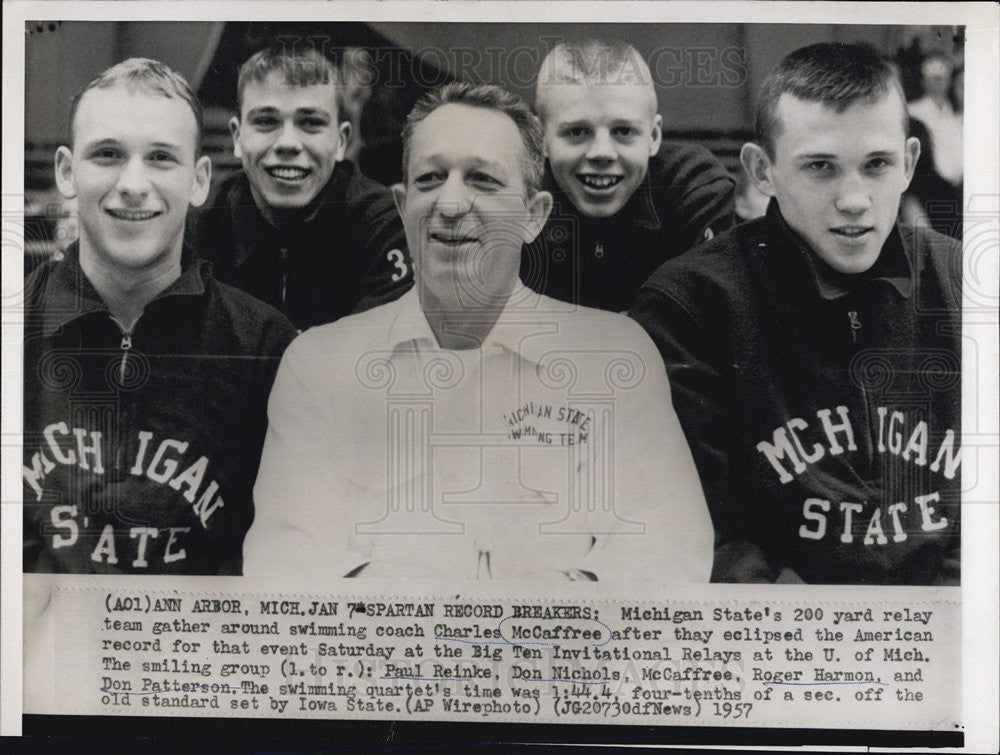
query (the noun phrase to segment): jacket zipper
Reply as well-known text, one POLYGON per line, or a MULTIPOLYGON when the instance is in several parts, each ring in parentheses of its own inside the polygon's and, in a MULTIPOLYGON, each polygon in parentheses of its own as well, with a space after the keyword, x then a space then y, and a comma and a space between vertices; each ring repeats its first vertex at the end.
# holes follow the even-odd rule
POLYGON ((862 326, 858 316, 858 312, 854 310, 847 312, 849 318, 853 343, 857 345, 857 335, 862 326))
MULTIPOLYGON (((127 444, 129 418, 127 401, 122 397, 119 406, 119 420, 117 445, 114 468, 114 480, 120 480, 127 444)), ((132 336, 138 319, 133 323, 131 328, 125 328, 117 319, 111 318, 121 331, 121 337, 120 348, 122 352, 121 360, 119 364, 118 373, 119 384, 124 386, 129 351, 132 347, 132 336)))
POLYGON ((128 353, 132 346, 132 341, 131 332, 125 332, 122 336, 121 344, 122 356, 121 362, 119 368, 119 382, 123 384, 124 380, 128 353))
MULTIPOLYGON (((874 477, 877 457, 877 431, 874 424, 874 418, 869 394, 863 382, 859 381, 859 386, 866 415, 866 425, 868 429, 868 441, 869 445, 868 458, 868 468, 870 476, 874 477)), ((858 344, 858 336, 862 326, 857 310, 851 310, 847 312, 851 330, 852 342, 856 348, 858 344)))
POLYGON ((283 247, 280 251, 282 259, 282 277, 281 300, 282 307, 286 302, 287 276, 287 249, 283 247))

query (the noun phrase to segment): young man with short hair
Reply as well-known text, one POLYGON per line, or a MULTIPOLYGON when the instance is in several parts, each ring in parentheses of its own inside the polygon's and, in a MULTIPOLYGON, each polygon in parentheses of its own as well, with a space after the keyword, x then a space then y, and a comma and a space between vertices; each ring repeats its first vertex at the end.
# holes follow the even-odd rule
POLYGON ((201 107, 185 81, 160 62, 132 58, 104 71, 72 101, 70 145, 58 147, 55 160, 56 183, 64 197, 77 199, 80 235, 62 260, 38 267, 26 281, 24 387, 24 571, 150 574, 240 574, 243 538, 253 518, 252 489, 264 436, 267 398, 280 356, 296 333, 290 322, 275 310, 213 279, 210 266, 183 245, 186 210, 206 200, 211 168, 209 158, 200 155, 201 107))
POLYGON ((564 42, 555 46, 544 59, 539 73, 536 92, 536 110, 544 125, 546 164, 545 188, 555 196, 555 207, 537 243, 525 253, 520 277, 533 289, 564 301, 619 312, 628 310, 639 287, 659 265, 733 225, 733 179, 712 154, 700 146, 663 140, 662 121, 650 69, 636 49, 625 42, 590 39, 582 42, 564 42))
POLYGON ((299 329, 332 322, 347 314, 394 300, 412 285, 412 271, 401 223, 387 188, 365 177, 344 155, 351 133, 337 70, 329 59, 313 49, 287 52, 279 48, 267 48, 248 59, 240 69, 238 84, 238 114, 229 121, 235 152, 244 170, 221 184, 213 204, 198 217, 195 244, 201 254, 213 262, 218 279, 234 285, 284 312, 299 329))
POLYGON ((894 68, 869 47, 831 43, 806 47, 789 54, 766 78, 757 107, 757 142, 745 145, 740 158, 750 178, 771 200, 766 217, 740 225, 694 252, 664 264, 641 289, 632 314, 655 339, 666 362, 676 407, 696 459, 716 529, 714 580, 921 584, 959 581, 960 427, 960 245, 934 231, 897 226, 897 212, 919 154, 919 141, 907 137, 907 110, 894 68))
POLYGON ((307 332, 283 359, 269 407, 270 427, 256 491, 259 515, 247 544, 247 571, 273 575, 276 564, 294 574, 500 579, 706 581, 711 560, 711 527, 693 463, 670 403, 665 371, 654 346, 640 328, 621 315, 569 305, 529 291, 517 280, 522 244, 530 243, 544 224, 553 198, 540 188, 542 170, 541 125, 522 100, 498 87, 455 83, 422 98, 411 112, 403 133, 405 184, 393 188, 416 264, 416 287, 395 302, 307 332))

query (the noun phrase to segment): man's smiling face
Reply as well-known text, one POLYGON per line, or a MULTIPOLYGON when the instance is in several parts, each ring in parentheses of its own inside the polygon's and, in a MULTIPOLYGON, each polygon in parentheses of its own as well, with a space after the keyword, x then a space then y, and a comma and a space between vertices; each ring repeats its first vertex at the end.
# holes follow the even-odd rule
POLYGON ((645 178, 650 157, 656 154, 661 142, 661 118, 656 112, 656 97, 650 84, 622 82, 571 83, 546 86, 540 89, 538 109, 544 120, 545 148, 553 174, 560 188, 583 215, 596 218, 610 217, 620 211, 645 178))
POLYGON ((503 305, 518 280, 522 244, 534 239, 548 215, 550 196, 544 191, 528 197, 524 174, 525 148, 515 122, 502 111, 451 102, 433 111, 414 128, 409 151, 406 186, 393 187, 403 221, 408 244, 414 258, 417 283, 424 311, 456 311, 503 305))
POLYGON ((92 264, 108 269, 139 271, 179 263, 187 208, 204 203, 209 188, 210 162, 208 157, 197 158, 197 123, 189 104, 177 97, 169 97, 137 87, 120 84, 105 89, 95 88, 87 91, 80 100, 73 122, 73 148, 59 147, 56 156, 56 178, 61 194, 78 199, 81 255, 92 264))
POLYGON ((895 223, 902 194, 908 186, 919 152, 919 141, 905 136, 903 103, 899 93, 892 89, 875 102, 859 101, 840 112, 821 102, 804 101, 786 93, 779 99, 776 112, 779 125, 773 156, 764 159, 765 180, 757 185, 769 196, 776 197, 781 211, 788 224, 831 269, 844 274, 864 273, 877 261, 883 245, 895 223))
POLYGON ((240 117, 231 119, 230 126, 234 143, 234 153, 240 160, 250 183, 255 200, 266 216, 269 210, 293 210, 308 205, 327 184, 337 163, 343 159, 350 133, 350 123, 339 124, 335 84, 289 85, 280 71, 273 71, 262 81, 249 81, 243 92, 240 117))

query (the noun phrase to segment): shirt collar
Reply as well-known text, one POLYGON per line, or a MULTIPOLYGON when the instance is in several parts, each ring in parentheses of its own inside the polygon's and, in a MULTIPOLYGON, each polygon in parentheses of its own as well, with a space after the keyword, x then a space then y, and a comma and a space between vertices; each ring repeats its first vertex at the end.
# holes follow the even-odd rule
POLYGON ((855 275, 840 275, 828 268, 815 254, 802 238, 789 226, 781 213, 776 200, 772 199, 767 208, 766 234, 770 245, 793 257, 793 265, 798 262, 797 267, 806 271, 815 293, 822 299, 835 300, 847 294, 862 284, 878 280, 886 282, 895 288, 903 298, 910 298, 913 291, 913 267, 910 260, 910 253, 905 247, 897 225, 890 232, 875 263, 868 271, 855 275))
MULTIPOLYGON (((487 348, 499 345, 513 352, 518 352, 527 327, 534 333, 543 333, 554 329, 551 307, 540 306, 543 302, 547 305, 553 301, 531 290, 518 281, 493 327, 480 348, 487 348), (539 314, 542 309, 547 315, 539 314)), ((398 300, 396 313, 388 333, 388 347, 395 352, 413 348, 420 352, 441 350, 431 327, 420 305, 418 290, 419 282, 398 300)))
MULTIPOLYGON (((43 335, 48 337, 72 321, 95 312, 109 313, 107 307, 83 271, 79 259, 79 242, 75 242, 64 252, 64 259, 56 265, 48 279, 40 304, 43 335)), ((182 271, 180 276, 155 297, 152 301, 174 296, 200 296, 206 291, 205 280, 212 263, 198 259, 191 247, 185 247, 182 259, 182 271)))
MULTIPOLYGON (((595 223, 601 223, 614 221, 623 222, 630 227, 638 227, 658 231, 661 227, 661 222, 657 213, 654 198, 654 193, 649 168, 640 185, 626 203, 624 207, 610 219, 587 219, 595 223)), ((546 159, 545 166, 545 185, 559 203, 566 207, 572 203, 568 194, 559 187, 552 172, 550 163, 546 159)))

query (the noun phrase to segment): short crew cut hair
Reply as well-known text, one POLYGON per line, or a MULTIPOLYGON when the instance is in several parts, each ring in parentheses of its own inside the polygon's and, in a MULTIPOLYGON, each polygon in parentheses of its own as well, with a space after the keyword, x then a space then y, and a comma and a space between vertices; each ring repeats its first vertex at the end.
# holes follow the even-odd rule
POLYGON ((238 116, 242 108, 244 93, 247 85, 252 82, 263 83, 272 72, 281 72, 285 85, 297 87, 328 84, 334 86, 338 123, 347 119, 342 99, 342 87, 338 69, 328 57, 313 48, 295 49, 291 52, 286 52, 285 48, 279 45, 272 45, 256 53, 244 62, 239 71, 237 83, 237 110, 238 116))
MULTIPOLYGON (((472 84, 464 82, 451 82, 421 97, 408 115, 402 133, 403 150, 402 173, 404 184, 408 181, 408 164, 412 139, 416 126, 438 108, 448 104, 460 104, 498 111, 510 117, 517 127, 524 149, 524 156, 522 162, 524 181, 528 195, 532 196, 541 189, 544 163, 542 126, 538 118, 522 98, 498 86, 485 84, 472 84)), ((475 134, 464 138, 475 139, 475 134)))
POLYGON ((774 159, 774 147, 781 125, 777 116, 777 107, 781 96, 786 93, 807 102, 820 102, 840 113, 857 102, 873 103, 895 88, 901 102, 901 118, 904 134, 908 132, 908 118, 902 89, 896 68, 871 46, 864 44, 820 43, 801 48, 789 54, 769 72, 762 86, 755 111, 755 126, 756 138, 770 158, 774 159))
POLYGON ((620 39, 585 38, 578 41, 561 41, 548 52, 540 67, 535 90, 535 105, 540 117, 544 119, 543 98, 539 95, 543 87, 556 85, 573 84, 591 85, 597 84, 631 83, 653 87, 651 72, 644 58, 632 44, 620 39))
POLYGON ((144 92, 171 98, 179 98, 188 104, 195 118, 196 130, 195 155, 200 155, 203 129, 203 110, 200 101, 183 77, 161 62, 146 58, 136 58, 128 59, 105 70, 75 94, 71 101, 70 116, 70 143, 72 147, 75 118, 80 102, 85 94, 92 89, 106 89, 119 85, 136 88, 144 92))

